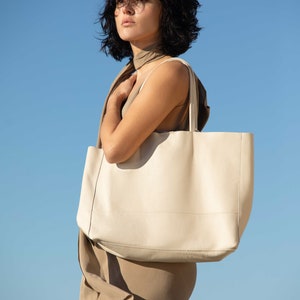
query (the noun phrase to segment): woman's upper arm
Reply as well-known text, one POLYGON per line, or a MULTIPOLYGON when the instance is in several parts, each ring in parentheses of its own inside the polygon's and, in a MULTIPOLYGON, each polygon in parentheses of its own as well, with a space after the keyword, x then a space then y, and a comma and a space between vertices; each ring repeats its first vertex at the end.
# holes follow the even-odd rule
POLYGON ((163 121, 176 106, 183 104, 187 97, 189 86, 189 75, 187 67, 177 60, 160 65, 151 75, 144 86, 128 109, 124 117, 120 122, 112 134, 109 145, 102 144, 105 155, 109 155, 109 161, 116 163, 124 161, 134 154, 138 148, 146 139, 163 121), (110 153, 106 153, 105 149, 110 149, 110 153))

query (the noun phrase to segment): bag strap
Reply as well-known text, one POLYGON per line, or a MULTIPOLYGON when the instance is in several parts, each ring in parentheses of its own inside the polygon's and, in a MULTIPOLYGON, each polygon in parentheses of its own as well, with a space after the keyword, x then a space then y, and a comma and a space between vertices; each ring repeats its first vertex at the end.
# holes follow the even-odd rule
POLYGON ((189 71, 190 86, 189 89, 189 131, 191 132, 198 131, 198 121, 197 123, 198 117, 198 93, 199 93, 198 89, 197 78, 191 67, 185 60, 179 58, 175 58, 172 60, 177 60, 181 61, 184 65, 186 65, 189 71))

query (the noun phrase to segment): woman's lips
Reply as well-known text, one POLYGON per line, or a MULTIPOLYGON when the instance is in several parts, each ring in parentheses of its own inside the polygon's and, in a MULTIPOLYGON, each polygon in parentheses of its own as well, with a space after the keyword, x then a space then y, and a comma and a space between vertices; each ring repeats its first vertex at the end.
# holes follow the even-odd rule
POLYGON ((130 26, 134 24, 135 22, 133 20, 129 19, 123 19, 121 24, 124 26, 130 26))

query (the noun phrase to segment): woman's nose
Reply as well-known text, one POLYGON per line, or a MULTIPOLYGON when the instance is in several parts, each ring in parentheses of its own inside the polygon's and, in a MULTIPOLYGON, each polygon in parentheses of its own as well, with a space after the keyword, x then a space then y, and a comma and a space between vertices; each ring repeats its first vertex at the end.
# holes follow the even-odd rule
POLYGON ((136 12, 135 11, 132 5, 131 1, 126 1, 125 5, 122 8, 122 10, 124 14, 128 14, 132 15, 136 12))

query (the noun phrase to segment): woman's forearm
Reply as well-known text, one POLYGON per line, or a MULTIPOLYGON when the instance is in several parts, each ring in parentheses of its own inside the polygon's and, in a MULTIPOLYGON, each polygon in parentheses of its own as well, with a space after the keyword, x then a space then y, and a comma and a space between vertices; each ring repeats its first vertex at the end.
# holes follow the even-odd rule
POLYGON ((105 113, 101 127, 100 136, 103 150, 107 160, 112 163, 119 162, 123 159, 122 155, 122 151, 125 149, 124 145, 125 144, 121 145, 122 140, 118 137, 117 132, 118 126, 122 120, 121 113, 121 108, 122 104, 129 95, 131 91, 136 79, 136 75, 133 75, 120 84, 117 88, 110 96, 108 100, 105 113))
POLYGON ((115 146, 114 133, 118 126, 121 120, 121 106, 119 98, 119 96, 113 95, 111 95, 109 101, 108 101, 105 113, 101 127, 100 135, 103 149, 106 157, 109 161, 113 160, 112 156, 114 156, 115 148, 115 146))
POLYGON ((109 138, 113 133, 120 122, 121 120, 121 105, 120 101, 117 100, 118 96, 112 95, 111 95, 107 104, 106 108, 105 113, 101 127, 101 136, 103 140, 105 140, 109 138))

